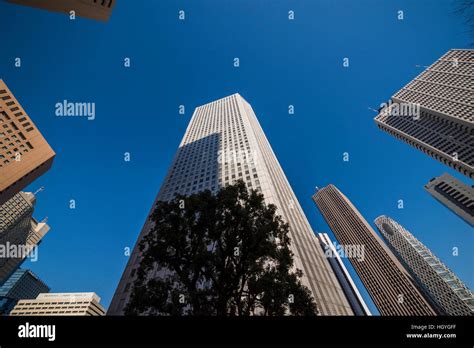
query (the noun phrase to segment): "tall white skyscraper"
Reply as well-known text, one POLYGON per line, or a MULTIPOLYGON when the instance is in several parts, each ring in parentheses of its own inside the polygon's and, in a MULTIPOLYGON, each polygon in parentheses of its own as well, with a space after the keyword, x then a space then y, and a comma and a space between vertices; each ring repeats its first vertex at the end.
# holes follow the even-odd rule
MULTIPOLYGON (((233 184, 239 179, 244 181, 249 188, 256 189, 263 193, 267 204, 274 204, 277 208, 277 214, 281 215, 290 226, 290 232, 296 267, 302 270, 304 274, 302 281, 311 291, 322 315, 354 315, 351 307, 313 232, 259 123, 250 105, 238 93, 196 108, 167 175, 155 201, 166 201, 172 199, 176 193, 188 195, 207 189, 215 191, 228 184, 233 184)), ((117 315, 123 314, 124 307, 128 302, 134 277, 140 262, 138 244, 151 227, 147 218, 111 303, 108 314, 117 315)))

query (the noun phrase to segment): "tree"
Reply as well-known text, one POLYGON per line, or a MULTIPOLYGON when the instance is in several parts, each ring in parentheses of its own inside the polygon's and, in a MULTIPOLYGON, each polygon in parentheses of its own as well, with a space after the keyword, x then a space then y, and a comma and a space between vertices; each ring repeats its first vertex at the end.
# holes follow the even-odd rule
POLYGON ((289 227, 276 212, 276 206, 264 204, 263 195, 254 190, 248 191, 244 183, 240 180, 236 185, 227 186, 214 195, 209 190, 188 196, 177 196, 169 202, 159 202, 151 215, 152 228, 139 245, 142 257, 132 289, 131 298, 125 309, 125 315, 211 315, 226 316, 249 315, 317 315, 316 304, 309 290, 301 283, 302 271, 294 268, 293 255, 290 249, 289 227))

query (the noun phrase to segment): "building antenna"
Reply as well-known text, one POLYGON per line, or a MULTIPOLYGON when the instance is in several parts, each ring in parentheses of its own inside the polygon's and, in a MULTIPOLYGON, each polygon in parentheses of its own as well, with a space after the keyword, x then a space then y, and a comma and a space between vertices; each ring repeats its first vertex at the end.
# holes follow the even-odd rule
POLYGON ((44 191, 45 187, 43 186, 42 186, 32 194, 34 194, 35 197, 37 193, 44 191))
POLYGON ((368 109, 377 113, 379 112, 379 111, 371 107, 368 107, 368 109))

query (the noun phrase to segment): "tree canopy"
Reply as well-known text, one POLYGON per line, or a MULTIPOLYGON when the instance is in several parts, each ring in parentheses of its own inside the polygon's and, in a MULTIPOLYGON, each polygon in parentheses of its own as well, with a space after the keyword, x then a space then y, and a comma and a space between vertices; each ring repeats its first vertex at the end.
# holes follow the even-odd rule
POLYGON ((152 227, 140 244, 142 258, 134 281, 130 300, 125 309, 125 315, 211 315, 226 316, 249 315, 317 315, 316 304, 308 288, 301 283, 302 271, 294 268, 293 255, 290 249, 289 227, 276 212, 276 206, 265 204, 263 195, 253 190, 249 191, 243 181, 224 187, 214 195, 208 190, 188 196, 176 196, 172 201, 158 202, 151 216, 152 227))

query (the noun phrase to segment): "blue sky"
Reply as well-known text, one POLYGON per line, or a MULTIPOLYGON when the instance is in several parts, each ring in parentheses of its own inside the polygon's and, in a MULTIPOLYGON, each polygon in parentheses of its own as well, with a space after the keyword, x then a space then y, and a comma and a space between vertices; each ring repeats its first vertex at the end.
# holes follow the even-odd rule
POLYGON ((29 187, 32 191, 44 185, 47 189, 39 194, 35 215, 39 220, 48 215, 51 230, 40 247, 38 263, 24 263, 41 277, 55 292, 96 291, 107 307, 127 261, 123 248, 133 246, 195 107, 219 98, 238 92, 251 104, 314 230, 330 231, 311 199, 316 187, 333 183, 350 198, 370 223, 382 213, 393 217, 424 243, 470 287, 474 286, 473 263, 474 235, 469 226, 426 193, 422 187, 431 178, 447 172, 471 184, 467 178, 379 130, 368 107, 376 108, 423 70, 415 65, 429 65, 449 49, 468 47, 469 39, 464 21, 454 14, 455 0, 368 1, 318 0, 297 1, 213 0, 187 1, 119 0, 108 23, 82 19, 71 21, 63 15, 0 2, 0 25, 3 51, 0 57, 0 74, 57 154, 53 168, 29 187), (74 102, 96 102, 96 119, 55 117, 55 104, 66 100, 74 102), (186 21, 178 21, 179 9, 186 11, 186 21), (22 68, 14 68, 15 57, 22 57, 22 68), (123 68, 124 57, 131 57, 131 68, 123 68), (288 10, 295 10, 295 21, 288 21, 288 10), (131 152, 131 162, 123 162, 124 152, 131 152), (344 57, 351 59, 348 69, 341 66, 344 57), (187 114, 179 115, 177 107, 183 103, 187 114), (397 20, 397 10, 404 10, 404 21, 397 20), (69 199, 76 199, 76 210, 69 209, 69 199), (342 162, 343 152, 349 152, 350 162, 342 162), (233 68, 234 57, 240 58, 240 68, 233 68), (289 104, 295 105, 295 115, 288 115, 289 104), (404 210, 397 209, 398 199, 404 199, 404 210), (452 247, 459 247, 459 256, 452 256, 452 247))

